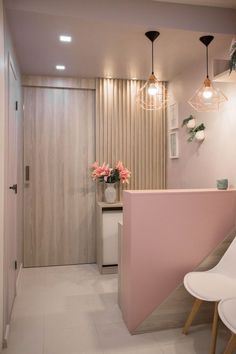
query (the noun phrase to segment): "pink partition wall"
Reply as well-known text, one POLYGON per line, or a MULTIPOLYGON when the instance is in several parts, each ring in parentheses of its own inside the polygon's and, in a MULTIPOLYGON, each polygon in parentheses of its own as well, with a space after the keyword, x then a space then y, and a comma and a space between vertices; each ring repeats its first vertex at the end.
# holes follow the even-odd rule
POLYGON ((123 210, 124 214, 123 237, 121 253, 122 257, 122 291, 121 296, 123 316, 127 326, 132 333, 142 321, 150 315, 182 281, 185 274, 198 266, 202 260, 235 228, 236 204, 236 191, 198 190, 168 190, 164 191, 124 191, 123 210))

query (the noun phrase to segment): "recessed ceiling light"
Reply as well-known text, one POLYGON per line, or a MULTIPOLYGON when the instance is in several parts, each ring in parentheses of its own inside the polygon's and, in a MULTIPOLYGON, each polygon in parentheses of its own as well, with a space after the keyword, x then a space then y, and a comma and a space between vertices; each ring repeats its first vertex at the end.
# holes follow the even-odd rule
POLYGON ((65 66, 63 65, 56 65, 56 69, 59 70, 65 70, 65 66))
POLYGON ((72 41, 72 37, 67 35, 60 35, 59 39, 60 39, 61 42, 71 42, 72 41))

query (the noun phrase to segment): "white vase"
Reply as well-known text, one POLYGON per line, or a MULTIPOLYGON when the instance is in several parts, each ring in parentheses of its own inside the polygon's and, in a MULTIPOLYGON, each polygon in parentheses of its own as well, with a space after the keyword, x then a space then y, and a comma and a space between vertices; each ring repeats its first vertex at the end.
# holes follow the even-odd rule
POLYGON ((190 120, 189 120, 187 124, 187 127, 190 129, 194 128, 196 124, 196 122, 194 118, 190 120))
POLYGON ((104 194, 105 196, 105 200, 106 202, 111 204, 116 202, 116 200, 117 194, 115 185, 117 184, 114 183, 105 183, 105 190, 104 194))
POLYGON ((196 132, 195 137, 198 141, 203 141, 205 138, 205 134, 204 130, 199 130, 201 131, 196 132))

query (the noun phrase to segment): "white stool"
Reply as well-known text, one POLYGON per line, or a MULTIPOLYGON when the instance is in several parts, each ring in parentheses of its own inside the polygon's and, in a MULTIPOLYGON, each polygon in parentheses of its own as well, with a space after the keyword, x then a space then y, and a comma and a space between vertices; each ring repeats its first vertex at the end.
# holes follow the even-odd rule
POLYGON ((234 299, 228 299, 222 300, 219 304, 218 309, 219 315, 222 321, 225 325, 232 333, 231 337, 226 348, 224 352, 224 354, 232 354, 236 349, 236 298, 232 298, 234 299))
POLYGON ((210 354, 215 354, 217 336, 218 322, 218 302, 224 299, 229 298, 236 297, 236 237, 218 264, 212 269, 208 271, 198 272, 191 272, 186 275, 184 279, 184 286, 189 293, 195 297, 195 301, 192 309, 183 329, 183 334, 188 334, 188 331, 203 301, 213 302, 215 303, 212 330, 212 335, 210 349, 210 354))

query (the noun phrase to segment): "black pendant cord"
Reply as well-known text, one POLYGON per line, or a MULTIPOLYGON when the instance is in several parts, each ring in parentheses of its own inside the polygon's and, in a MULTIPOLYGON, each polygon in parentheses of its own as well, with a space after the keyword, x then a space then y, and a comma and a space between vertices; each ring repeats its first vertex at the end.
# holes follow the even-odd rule
POLYGON ((152 41, 152 75, 154 75, 154 46, 152 41))
POLYGON ((152 75, 154 75, 154 42, 158 37, 161 34, 157 31, 149 31, 145 33, 145 35, 152 43, 152 75))
POLYGON ((209 66, 208 51, 208 45, 206 48, 206 61, 207 75, 207 79, 209 79, 209 66))
POLYGON ((207 36, 203 36, 198 39, 206 46, 206 67, 207 75, 207 79, 209 79, 209 60, 208 51, 208 47, 213 40, 214 40, 214 36, 210 35, 205 35, 207 36))

